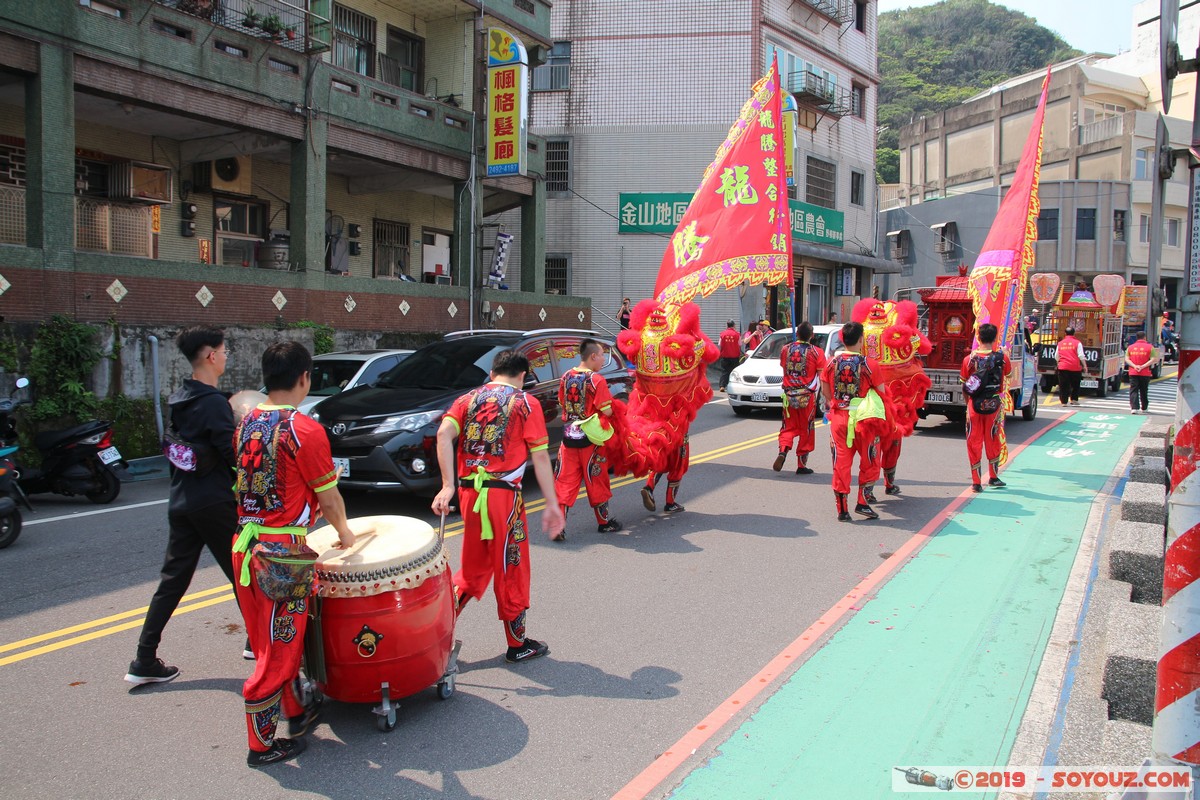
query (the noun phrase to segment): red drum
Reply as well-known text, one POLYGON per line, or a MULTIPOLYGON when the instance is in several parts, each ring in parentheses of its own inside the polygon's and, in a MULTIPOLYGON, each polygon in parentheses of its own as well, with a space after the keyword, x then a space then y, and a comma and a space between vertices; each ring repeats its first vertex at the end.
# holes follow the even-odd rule
POLYGON ((306 649, 307 672, 324 694, 341 702, 383 702, 376 712, 396 723, 390 700, 410 695, 435 684, 443 700, 453 692, 454 613, 451 574, 441 539, 429 524, 417 519, 397 516, 374 516, 348 520, 358 539, 350 549, 334 549, 338 536, 330 525, 309 533, 306 543, 320 555, 316 563, 317 586, 306 649))

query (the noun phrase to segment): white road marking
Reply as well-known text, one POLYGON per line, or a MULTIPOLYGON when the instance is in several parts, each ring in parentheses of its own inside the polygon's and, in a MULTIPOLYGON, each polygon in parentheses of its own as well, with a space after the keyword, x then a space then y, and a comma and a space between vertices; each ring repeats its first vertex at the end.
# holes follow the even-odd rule
POLYGON ((168 503, 167 499, 159 500, 95 510, 75 513, 48 518, 31 520, 25 519, 22 522, 23 527, 78 518, 83 517, 145 507, 168 503))

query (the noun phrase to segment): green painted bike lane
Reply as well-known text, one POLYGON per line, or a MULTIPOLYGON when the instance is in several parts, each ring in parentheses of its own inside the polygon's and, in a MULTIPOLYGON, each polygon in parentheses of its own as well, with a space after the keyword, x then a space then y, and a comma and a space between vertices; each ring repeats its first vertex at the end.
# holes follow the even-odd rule
POLYGON ((709 761, 689 774, 670 796, 674 800, 714 800, 718 798, 892 798, 892 767, 1006 765, 1092 505, 1143 422, 1143 417, 1076 413, 1025 447, 1002 474, 1009 486, 974 496, 938 533, 724 742, 709 761))

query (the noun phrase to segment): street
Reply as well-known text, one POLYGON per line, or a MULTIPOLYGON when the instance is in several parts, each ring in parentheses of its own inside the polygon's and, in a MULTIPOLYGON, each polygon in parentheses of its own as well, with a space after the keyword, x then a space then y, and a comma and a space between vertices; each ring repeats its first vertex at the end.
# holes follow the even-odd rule
MULTIPOLYGON (((780 474, 771 471, 779 413, 735 417, 719 394, 692 424, 691 465, 679 497, 687 512, 669 517, 643 509, 635 478, 614 479, 613 513, 626 527, 620 534, 599 534, 584 500, 575 504, 564 544, 552 544, 540 531, 538 492, 530 491, 534 602, 528 616, 529 635, 550 643, 550 657, 518 666, 504 663, 504 639, 491 594, 466 609, 455 634, 463 643, 456 694, 443 702, 430 689, 402 702, 399 725, 391 734, 377 731, 369 707, 328 702, 306 752, 294 762, 257 771, 247 769, 240 685, 253 666, 241 658, 243 627, 232 593, 207 554, 184 602, 168 626, 158 655, 183 671, 175 682, 132 690, 121 680, 134 650, 145 607, 155 587, 166 535, 165 479, 126 484, 114 507, 38 495, 19 542, 0 553, 0 673, 5 701, 0 750, 5 755, 0 794, 11 800, 55 794, 64 798, 363 797, 429 798, 610 798, 736 691, 963 494, 969 480, 961 426, 930 416, 906 442, 897 480, 904 494, 879 500, 880 520, 837 523, 829 480, 827 430, 818 429, 812 476, 795 476, 792 458, 780 474)), ((435 521, 424 498, 347 494, 350 515, 399 514, 435 521)), ((1008 420, 1009 448, 1019 448, 1071 412, 1044 398, 1037 420, 1008 420)), ((1087 397, 1079 412, 1129 416, 1126 389, 1103 400, 1087 397)), ((1169 420, 1175 387, 1174 378, 1152 384, 1151 414, 1169 420)), ((451 561, 457 567, 461 523, 447 522, 451 561)), ((643 796, 666 796, 678 777, 644 791, 643 796)), ((866 731, 853 748, 869 754, 873 731, 866 731)), ((714 731, 705 747, 717 747, 733 730, 714 731)), ((828 635, 803 654, 813 658, 828 635)))

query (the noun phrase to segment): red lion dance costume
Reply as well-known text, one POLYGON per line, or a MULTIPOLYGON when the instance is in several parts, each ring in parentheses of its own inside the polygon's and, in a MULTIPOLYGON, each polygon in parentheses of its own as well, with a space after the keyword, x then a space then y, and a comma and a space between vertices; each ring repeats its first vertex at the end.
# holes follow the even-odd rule
POLYGON ((664 305, 652 300, 642 300, 633 309, 629 329, 618 334, 618 347, 635 369, 636 380, 627 404, 614 400, 612 418, 616 433, 604 446, 604 454, 618 474, 649 475, 651 490, 660 473, 668 476, 667 505, 672 507, 680 481, 688 466, 688 429, 697 412, 713 395, 707 376, 707 366, 718 359, 719 349, 700 329, 700 310, 695 304, 688 303, 678 307, 664 305))
POLYGON ((884 400, 890 432, 881 437, 882 463, 886 494, 895 495, 901 492, 894 480, 903 438, 912 434, 931 382, 916 356, 931 353, 932 343, 918 330, 918 310, 916 304, 908 300, 897 302, 865 298, 854 305, 851 319, 864 325, 863 353, 879 363, 885 388, 884 400))

